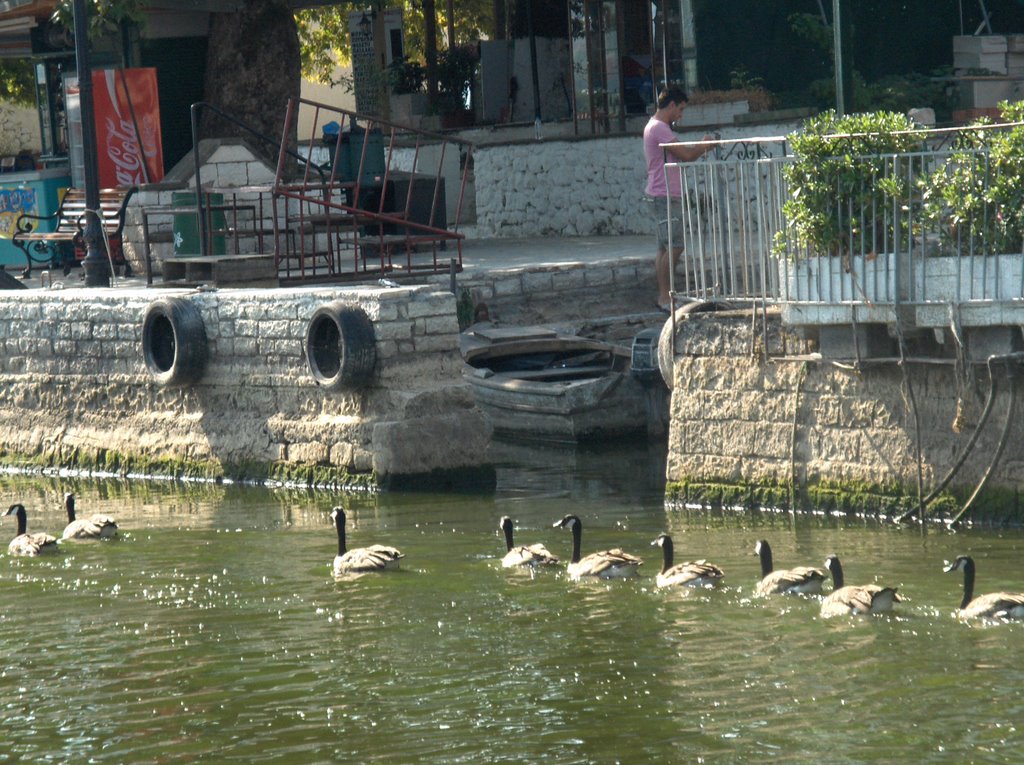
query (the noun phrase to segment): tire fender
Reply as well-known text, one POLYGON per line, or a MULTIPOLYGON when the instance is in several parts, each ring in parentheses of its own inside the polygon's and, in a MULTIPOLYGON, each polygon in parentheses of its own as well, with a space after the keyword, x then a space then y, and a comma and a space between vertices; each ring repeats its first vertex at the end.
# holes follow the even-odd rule
POLYGON ((164 387, 181 387, 193 384, 202 378, 208 358, 208 342, 204 323, 198 307, 187 299, 170 297, 156 300, 147 307, 143 324, 142 342, 145 364, 159 386, 164 387))
POLYGON ((671 317, 666 321, 666 325, 660 334, 658 346, 658 364, 662 378, 669 390, 673 390, 674 365, 672 324, 674 318, 677 322, 690 314, 723 311, 732 308, 729 304, 715 301, 696 301, 687 303, 676 310, 675 317, 671 317))
POLYGON ((372 322, 363 309, 338 301, 319 306, 314 312, 308 326, 305 341, 305 354, 310 371, 317 384, 329 389, 349 392, 358 390, 369 384, 373 377, 377 360, 375 335, 372 322))

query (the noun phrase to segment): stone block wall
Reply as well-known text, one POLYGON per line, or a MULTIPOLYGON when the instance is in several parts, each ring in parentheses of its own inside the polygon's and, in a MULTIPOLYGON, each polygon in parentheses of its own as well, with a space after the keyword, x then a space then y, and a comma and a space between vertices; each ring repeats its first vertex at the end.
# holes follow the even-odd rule
POLYGON ((567 322, 653 312, 656 289, 652 240, 652 254, 637 256, 625 255, 619 259, 604 262, 538 266, 464 273, 458 277, 458 290, 469 290, 475 305, 486 305, 490 318, 503 324, 527 325, 541 323, 567 322))
POLYGON ((6 462, 28 460, 38 463, 101 465, 114 454, 119 471, 149 464, 158 473, 188 462, 210 476, 294 475, 317 469, 322 480, 341 480, 352 474, 373 475, 378 480, 477 468, 490 434, 462 380, 453 295, 427 287, 384 290, 365 288, 194 291, 82 290, 8 292, 0 302, 0 446, 6 462), (305 336, 311 315, 320 306, 338 299, 362 308, 373 322, 378 359, 373 380, 365 389, 349 393, 326 390, 315 382, 305 358, 305 336), (202 314, 209 345, 209 360, 201 380, 186 388, 160 388, 145 364, 142 347, 142 323, 149 304, 165 296, 192 301, 202 314))
MULTIPOLYGON (((580 236, 650 233, 649 215, 643 208, 642 194, 646 179, 646 168, 640 135, 578 139, 558 139, 476 147, 473 154, 476 221, 473 231, 476 237, 580 236)), ((761 135, 785 135, 798 127, 795 122, 730 128, 722 138, 749 138, 761 135)), ((681 141, 701 140, 709 129, 700 129, 678 134, 681 141)))
MULTIPOLYGON (((918 465, 917 448, 920 442, 923 488, 926 495, 956 463, 977 423, 989 382, 983 367, 975 367, 974 379, 959 380, 953 365, 907 364, 907 382, 912 390, 914 405, 905 387, 903 372, 895 365, 873 365, 857 370, 809 357, 805 360, 764 359, 758 337, 752 340, 750 316, 724 317, 719 314, 693 314, 681 326, 674 374, 667 470, 667 481, 682 484, 762 486, 795 483, 797 494, 825 486, 860 494, 871 488, 912 498, 917 496, 918 465)), ((969 495, 995 457, 1000 431, 1010 397, 1003 377, 993 407, 993 414, 950 487, 962 501, 969 495)), ((1024 450, 1022 425, 1014 422, 1005 450, 986 486, 990 496, 1009 496, 1012 504, 1021 484, 1024 450)))

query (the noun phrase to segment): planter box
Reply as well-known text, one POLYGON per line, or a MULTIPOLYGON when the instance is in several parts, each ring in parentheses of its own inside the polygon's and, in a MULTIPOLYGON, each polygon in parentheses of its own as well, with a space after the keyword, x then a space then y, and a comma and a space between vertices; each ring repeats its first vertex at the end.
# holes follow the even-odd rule
POLYGON ((971 256, 927 257, 914 261, 914 302, 964 303, 975 301, 1009 301, 1024 298, 1024 281, 1022 277, 1023 254, 1005 254, 988 256, 971 256))
POLYGON ((991 256, 933 257, 924 258, 914 263, 914 283, 915 323, 920 327, 948 327, 950 323, 950 306, 955 306, 958 320, 964 327, 987 327, 1016 326, 1024 324, 1024 254, 1004 254, 991 256))
POLYGON ((897 275, 897 257, 889 254, 847 257, 819 257, 780 262, 780 279, 784 300, 796 302, 853 303, 893 303, 906 301, 909 297, 910 271, 906 266, 907 258, 902 259, 903 266, 897 275))
POLYGON ((840 324, 855 321, 865 323, 888 323, 894 320, 894 305, 908 301, 913 286, 908 258, 887 254, 844 257, 817 257, 779 262, 781 297, 784 302, 783 321, 791 325, 840 324))

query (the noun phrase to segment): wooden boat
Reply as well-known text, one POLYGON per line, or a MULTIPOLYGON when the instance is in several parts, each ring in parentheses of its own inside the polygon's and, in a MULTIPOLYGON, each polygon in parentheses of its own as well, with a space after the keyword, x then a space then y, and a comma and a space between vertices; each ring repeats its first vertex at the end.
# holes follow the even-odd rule
POLYGON ((472 385, 476 403, 491 421, 497 433, 523 438, 573 442, 647 432, 647 413, 644 388, 630 374, 630 350, 610 343, 562 333, 547 327, 498 328, 487 326, 475 326, 463 333, 461 340, 465 379, 472 385))

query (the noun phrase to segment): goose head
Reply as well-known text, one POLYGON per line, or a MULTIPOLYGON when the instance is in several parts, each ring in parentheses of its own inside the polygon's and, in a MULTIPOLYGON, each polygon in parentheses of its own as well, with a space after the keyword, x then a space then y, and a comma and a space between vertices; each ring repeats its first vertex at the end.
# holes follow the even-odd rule
POLYGON ((17 520, 17 536, 25 534, 27 529, 27 517, 25 507, 20 503, 13 503, 8 510, 3 516, 15 516, 17 520))
POLYGON ((575 515, 565 515, 561 520, 557 521, 553 524, 553 528, 569 528, 574 532, 579 529, 581 530, 582 525, 580 519, 575 515))
POLYGON ((952 563, 948 563, 943 569, 944 573, 949 573, 955 571, 965 571, 963 572, 973 571, 975 567, 973 559, 969 556, 960 555, 952 563))
POLYGON ((963 587, 964 591, 960 609, 964 610, 973 598, 973 594, 975 575, 975 564, 973 560, 970 556, 960 555, 955 560, 944 567, 944 572, 948 573, 956 571, 963 571, 963 587))

